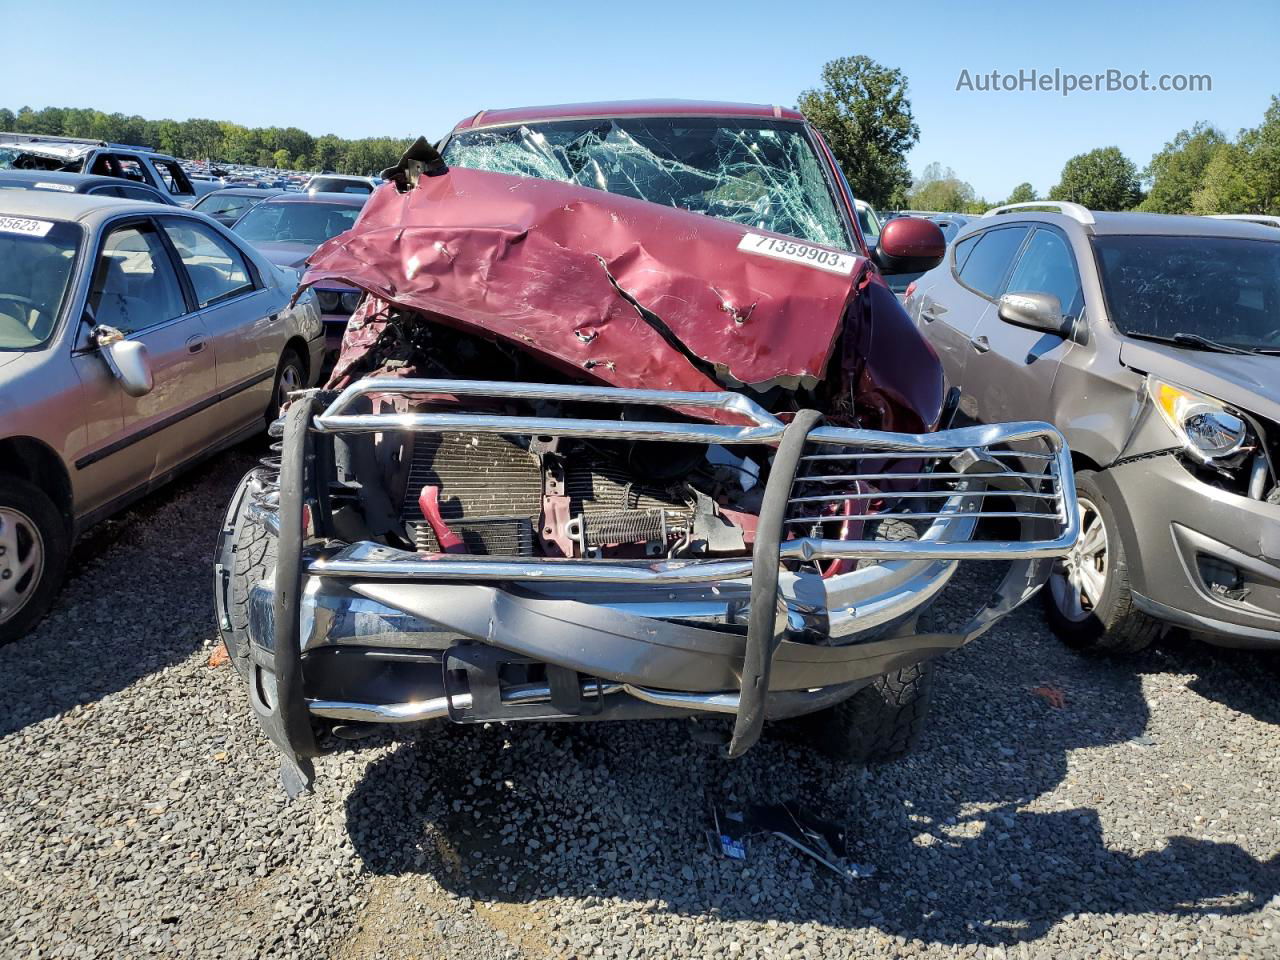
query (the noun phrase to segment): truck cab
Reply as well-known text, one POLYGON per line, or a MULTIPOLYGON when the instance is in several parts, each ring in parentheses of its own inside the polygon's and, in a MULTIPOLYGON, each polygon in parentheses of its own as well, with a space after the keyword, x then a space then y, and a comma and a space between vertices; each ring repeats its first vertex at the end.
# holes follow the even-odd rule
POLYGON ((147 147, 108 143, 100 140, 13 133, 0 133, 0 169, 41 170, 81 173, 115 177, 145 184, 172 198, 178 204, 189 207, 204 193, 217 187, 216 183, 208 183, 208 189, 198 189, 175 158, 157 152, 147 147))

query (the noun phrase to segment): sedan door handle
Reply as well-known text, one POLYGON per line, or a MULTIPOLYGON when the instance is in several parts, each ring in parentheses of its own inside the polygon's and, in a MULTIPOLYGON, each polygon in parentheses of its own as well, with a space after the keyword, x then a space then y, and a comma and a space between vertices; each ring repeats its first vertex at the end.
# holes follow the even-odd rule
POLYGON ((930 300, 922 309, 921 314, 922 318, 927 322, 932 322, 942 317, 946 312, 945 308, 941 308, 930 300))
POLYGON ((199 354, 205 349, 205 342, 203 338, 199 336, 193 336, 186 341, 188 352, 191 354, 199 354))
POLYGON ((979 336, 970 340, 971 344, 978 353, 987 353, 991 348, 988 338, 985 336, 979 336))

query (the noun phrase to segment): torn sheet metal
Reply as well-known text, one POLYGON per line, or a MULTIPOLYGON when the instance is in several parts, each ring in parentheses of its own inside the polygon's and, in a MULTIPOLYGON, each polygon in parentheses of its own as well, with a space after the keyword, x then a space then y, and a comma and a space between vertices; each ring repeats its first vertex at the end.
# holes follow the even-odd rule
POLYGON ((462 328, 479 329, 514 344, 577 376, 621 386, 705 391, 725 386, 814 383, 823 377, 850 299, 869 270, 866 260, 855 256, 848 275, 738 249, 746 230, 739 224, 579 186, 453 167, 443 174, 422 177, 404 194, 389 186, 375 192, 354 229, 330 240, 312 256, 302 287, 335 280, 352 284, 389 303, 462 328))
POLYGON ((751 839, 765 835, 776 836, 846 880, 866 879, 874 875, 874 866, 848 863, 845 833, 837 826, 813 815, 792 801, 783 803, 750 805, 739 811, 730 811, 720 807, 712 807, 714 830, 711 838, 713 851, 732 859, 747 860, 751 839))

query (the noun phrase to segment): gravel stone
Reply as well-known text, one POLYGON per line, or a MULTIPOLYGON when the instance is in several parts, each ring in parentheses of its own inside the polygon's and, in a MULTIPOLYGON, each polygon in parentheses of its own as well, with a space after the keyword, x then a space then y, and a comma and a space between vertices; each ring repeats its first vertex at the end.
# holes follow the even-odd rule
MULTIPOLYGON (((207 666, 216 639, 210 592, 213 541, 233 486, 262 450, 252 445, 231 451, 93 531, 76 549, 71 576, 54 612, 33 635, 0 651, 5 697, 0 726, 0 957, 386 958, 951 957, 1280 957, 1279 656, 1216 650, 1176 637, 1127 662, 1078 657, 1053 640, 1034 602, 941 665, 930 727, 919 751, 901 763, 869 770, 828 762, 776 729, 741 761, 724 761, 712 742, 726 730, 723 721, 625 724, 436 726, 337 748, 319 761, 316 793, 288 803, 278 782, 278 761, 252 718, 232 668, 207 666), (747 863, 713 857, 704 838, 710 805, 796 799, 848 828, 854 862, 875 866, 875 877, 847 884, 775 838, 753 842, 747 863), (1060 709, 1037 691, 1049 686, 1066 696, 1060 709)), ((981 563, 962 569, 940 602, 943 619, 958 623, 989 591, 999 568, 981 563)))

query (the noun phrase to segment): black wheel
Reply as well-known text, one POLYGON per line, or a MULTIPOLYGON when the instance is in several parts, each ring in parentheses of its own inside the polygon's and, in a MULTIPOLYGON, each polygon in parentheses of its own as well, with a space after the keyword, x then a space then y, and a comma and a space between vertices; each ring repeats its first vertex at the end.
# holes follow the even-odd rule
MULTIPOLYGON (((229 566, 230 574, 227 590, 226 619, 229 628, 222 631, 223 639, 233 666, 242 677, 248 678, 250 662, 249 641, 249 593, 254 584, 271 576, 276 562, 276 538, 266 527, 247 516, 247 506, 251 499, 247 494, 241 501, 237 517, 233 519, 234 529, 229 566)), ((258 481, 251 473, 243 482, 252 488, 258 481)))
POLYGON ((926 661, 883 675, 845 701, 810 716, 808 727, 815 747, 832 758, 870 764, 891 762, 907 754, 917 743, 925 727, 936 669, 934 661, 926 661))
POLYGON ((21 637, 36 625, 48 610, 62 582, 70 550, 70 535, 65 521, 47 495, 33 484, 5 475, 0 481, 0 645, 21 637))
MULTIPOLYGON (((936 661, 929 660, 882 675, 846 700, 801 719, 807 741, 821 752, 836 759, 873 764, 890 762, 904 756, 915 746, 924 730, 936 672, 936 661)), ((933 618, 927 610, 920 618, 918 632, 930 632, 933 628, 933 618)))
POLYGON ((292 348, 287 348, 282 355, 275 378, 271 404, 266 412, 266 420, 268 425, 280 416, 289 396, 293 392, 304 389, 307 384, 306 365, 300 355, 292 348))
POLYGON ((1056 563, 1043 593, 1047 618, 1056 635, 1069 647, 1083 651, 1123 654, 1137 652, 1158 638, 1165 628, 1163 623, 1139 611, 1134 605, 1130 587, 1126 553, 1114 511, 1103 494, 1093 471, 1080 471, 1075 474, 1081 522, 1081 537, 1070 553, 1056 563))

